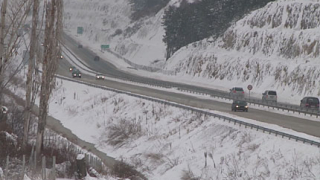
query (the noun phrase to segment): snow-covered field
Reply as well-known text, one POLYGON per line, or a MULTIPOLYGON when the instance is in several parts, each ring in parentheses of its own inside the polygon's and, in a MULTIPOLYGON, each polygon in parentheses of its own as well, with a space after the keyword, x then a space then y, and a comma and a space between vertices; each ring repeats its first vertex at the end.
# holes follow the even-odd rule
MULTIPOLYGON (((173 179, 178 179, 191 174, 202 179, 235 179, 240 178, 251 179, 303 179, 307 177, 314 179, 320 179, 320 153, 319 148, 290 140, 237 126, 210 117, 206 117, 200 114, 196 114, 180 109, 128 96, 89 87, 70 82, 58 80, 59 86, 50 102, 50 115, 60 120, 64 126, 72 130, 76 135, 85 140, 94 143, 98 149, 117 159, 122 159, 133 165, 150 179, 154 180, 173 179), (207 156, 207 166, 205 166, 205 152, 207 156)), ((240 118, 251 123, 255 120, 240 118)), ((267 127, 280 128, 273 125, 263 125, 267 127)), ((290 130, 291 134, 301 135, 290 130)))

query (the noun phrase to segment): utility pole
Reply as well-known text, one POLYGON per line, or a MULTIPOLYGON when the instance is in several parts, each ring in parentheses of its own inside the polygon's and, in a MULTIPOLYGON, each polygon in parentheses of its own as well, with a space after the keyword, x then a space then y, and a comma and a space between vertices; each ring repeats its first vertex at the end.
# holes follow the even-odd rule
POLYGON ((4 51, 4 38, 5 40, 4 34, 6 25, 5 24, 5 20, 7 5, 7 0, 3 0, 2 6, 1 9, 1 16, 0 39, 0 60, 1 58, 0 65, 0 103, 2 103, 2 98, 3 94, 2 89, 4 77, 3 73, 4 65, 4 56, 5 58, 4 51))
POLYGON ((26 99, 24 117, 24 133, 22 147, 24 149, 26 148, 28 140, 28 136, 30 120, 32 106, 31 108, 31 95, 33 88, 33 77, 35 61, 36 48, 38 39, 37 36, 38 17, 39 11, 39 0, 34 0, 33 8, 32 21, 32 26, 30 44, 30 48, 28 66, 28 71, 26 84, 27 88, 26 93, 26 99))

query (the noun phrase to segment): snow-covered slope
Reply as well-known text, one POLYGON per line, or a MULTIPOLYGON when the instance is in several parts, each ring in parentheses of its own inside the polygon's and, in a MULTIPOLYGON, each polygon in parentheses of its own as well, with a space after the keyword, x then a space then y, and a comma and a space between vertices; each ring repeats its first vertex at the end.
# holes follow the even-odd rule
MULTIPOLYGON (((115 158, 126 161, 143 173, 151 180, 192 180, 208 180, 263 179, 267 180, 304 179, 310 179, 315 180, 320 178, 319 148, 284 138, 230 123, 212 117, 182 109, 133 97, 126 95, 102 90, 71 82, 58 80, 59 85, 53 94, 50 105, 50 115, 60 120, 64 126, 68 128, 80 138, 95 144, 97 148, 115 158), (204 157, 207 152, 207 161, 204 157)), ((318 138, 299 133, 276 126, 266 124, 224 113, 224 115, 240 119, 244 121, 261 125, 318 141, 318 138)))
POLYGON ((319 52, 320 48, 319 42, 320 38, 319 28, 320 22, 319 16, 320 12, 320 4, 318 1, 306 0, 302 1, 296 0, 280 1, 270 3, 265 7, 251 13, 231 27, 226 31, 222 37, 212 43, 205 40, 200 41, 182 49, 172 57, 167 65, 167 69, 173 69, 181 75, 195 76, 203 79, 207 79, 214 84, 218 84, 221 82, 228 82, 235 85, 244 85, 251 84, 260 89, 273 88, 283 92, 288 88, 292 90, 292 95, 320 95, 318 78, 320 74, 319 52))
POLYGON ((159 13, 152 17, 142 19, 136 22, 131 22, 130 18, 131 12, 130 6, 128 0, 111 1, 99 0, 95 0, 94 2, 87 0, 69 0, 64 2, 65 8, 65 28, 72 34, 77 34, 77 27, 84 27, 84 33, 81 38, 88 40, 90 44, 95 44, 97 49, 102 44, 109 44, 111 50, 126 57, 137 64, 150 65, 161 60, 163 63, 165 51, 165 46, 162 40, 162 38, 164 31, 161 25, 162 17, 164 10, 161 10, 159 13))

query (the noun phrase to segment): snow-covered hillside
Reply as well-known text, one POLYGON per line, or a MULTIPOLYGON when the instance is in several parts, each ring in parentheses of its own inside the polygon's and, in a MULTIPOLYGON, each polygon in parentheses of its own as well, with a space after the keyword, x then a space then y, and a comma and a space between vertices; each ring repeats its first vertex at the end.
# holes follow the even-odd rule
POLYGON ((167 69, 173 69, 181 75, 185 74, 207 79, 212 82, 217 84, 222 81, 228 81, 237 85, 252 84, 256 87, 262 87, 262 89, 269 87, 283 91, 289 88, 292 90, 292 95, 320 95, 318 77, 320 76, 319 55, 320 46, 319 42, 320 38, 319 28, 320 22, 319 18, 320 8, 320 2, 308 0, 306 1, 290 0, 292 1, 279 1, 270 3, 265 7, 255 11, 245 17, 227 30, 221 38, 211 44, 204 40, 189 46, 182 49, 172 57, 167 65, 167 69))
POLYGON ((105 44, 110 44, 110 49, 138 64, 147 65, 155 64, 154 62, 164 61, 165 47, 164 43, 162 42, 162 38, 164 31, 161 25, 162 20, 163 10, 154 16, 149 18, 145 18, 135 22, 130 21, 131 9, 128 0, 111 1, 99 0, 95 0, 94 2, 87 0, 69 0, 64 2, 65 10, 64 28, 68 30, 72 34, 77 34, 77 27, 84 27, 84 32, 81 38, 88 40, 90 45, 95 45, 96 48, 100 48, 100 45, 105 44))
MULTIPOLYGON (((60 120, 64 126, 68 128, 81 139, 94 143, 98 149, 117 159, 126 161, 145 174, 151 180, 162 180, 166 179, 175 180, 201 180, 208 180, 263 179, 267 180, 304 179, 316 180, 320 178, 319 148, 317 147, 290 140, 233 124, 211 117, 185 110, 125 95, 86 86, 71 82, 58 80, 59 85, 55 91, 50 104, 50 115, 60 120), (204 153, 207 153, 207 166, 206 162, 204 153)), ((276 126, 263 124, 264 127, 279 128, 283 131, 317 140, 320 138, 312 137, 276 126)), ((247 122, 254 123, 258 122, 225 113, 223 115, 235 117, 247 122)))
MULTIPOLYGON (((319 24, 320 2, 313 0, 282 0, 270 3, 265 7, 252 12, 236 23, 225 32, 223 36, 214 41, 210 38, 189 45, 180 49, 165 63, 165 44, 161 41, 165 31, 161 25, 161 19, 164 9, 154 16, 142 19, 137 22, 130 22, 129 17, 131 13, 128 1, 123 0, 115 1, 107 1, 97 0, 93 2, 86 0, 67 0, 65 4, 65 27, 68 32, 83 41, 87 41, 86 45, 98 50, 101 44, 111 44, 111 50, 138 64, 150 66, 155 65, 177 73, 177 78, 193 83, 200 82, 226 90, 233 86, 246 86, 252 83, 255 92, 259 94, 266 89, 276 89, 281 97, 287 99, 294 99, 297 103, 303 95, 320 95, 319 81, 317 80, 320 75, 318 59, 320 51, 319 41, 320 37, 319 24), (82 35, 76 36, 76 30, 77 26, 83 26, 86 32, 82 35), (119 35, 114 35, 119 28, 123 32, 119 35)), ((179 5, 178 0, 171 0, 169 5, 179 5)))

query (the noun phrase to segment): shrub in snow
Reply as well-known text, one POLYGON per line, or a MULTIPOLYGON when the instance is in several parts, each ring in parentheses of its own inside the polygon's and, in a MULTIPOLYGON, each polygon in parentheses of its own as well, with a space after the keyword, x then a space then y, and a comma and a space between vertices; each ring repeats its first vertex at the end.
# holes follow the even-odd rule
POLYGON ((113 124, 107 127, 107 129, 108 135, 107 133, 108 139, 108 143, 113 146, 121 146, 126 143, 127 140, 139 137, 142 135, 142 131, 141 124, 139 123, 134 122, 130 120, 121 119, 117 124, 113 124))
POLYGON ((181 178, 181 180, 199 180, 202 178, 198 177, 195 177, 194 173, 190 170, 190 167, 188 167, 188 170, 183 170, 181 178))
POLYGON ((12 155, 16 153, 17 145, 17 137, 14 135, 4 131, 1 131, 0 134, 0 160, 3 159, 5 159, 7 155, 12 155))
MULTIPOLYGON (((9 169, 8 173, 8 177, 7 179, 13 180, 17 179, 21 179, 21 173, 22 165, 22 161, 20 159, 12 157, 10 157, 10 160, 8 169, 9 169)), ((3 164, 0 166, 5 167, 5 165, 3 164)), ((3 163, 7 162, 5 161, 5 160, 1 162, 3 163)))
POLYGON ((94 168, 90 167, 89 166, 88 173, 91 177, 101 177, 101 176, 94 168))
POLYGON ((122 161, 119 161, 115 163, 111 170, 111 174, 117 177, 122 178, 128 178, 132 180, 138 180, 143 179, 139 177, 139 173, 134 169, 134 167, 122 161))
POLYGON ((64 162, 60 164, 56 164, 56 177, 64 178, 68 178, 73 176, 72 175, 74 174, 74 169, 72 167, 72 163, 68 161, 64 162), (71 170, 72 172, 72 173, 70 172, 71 170))

